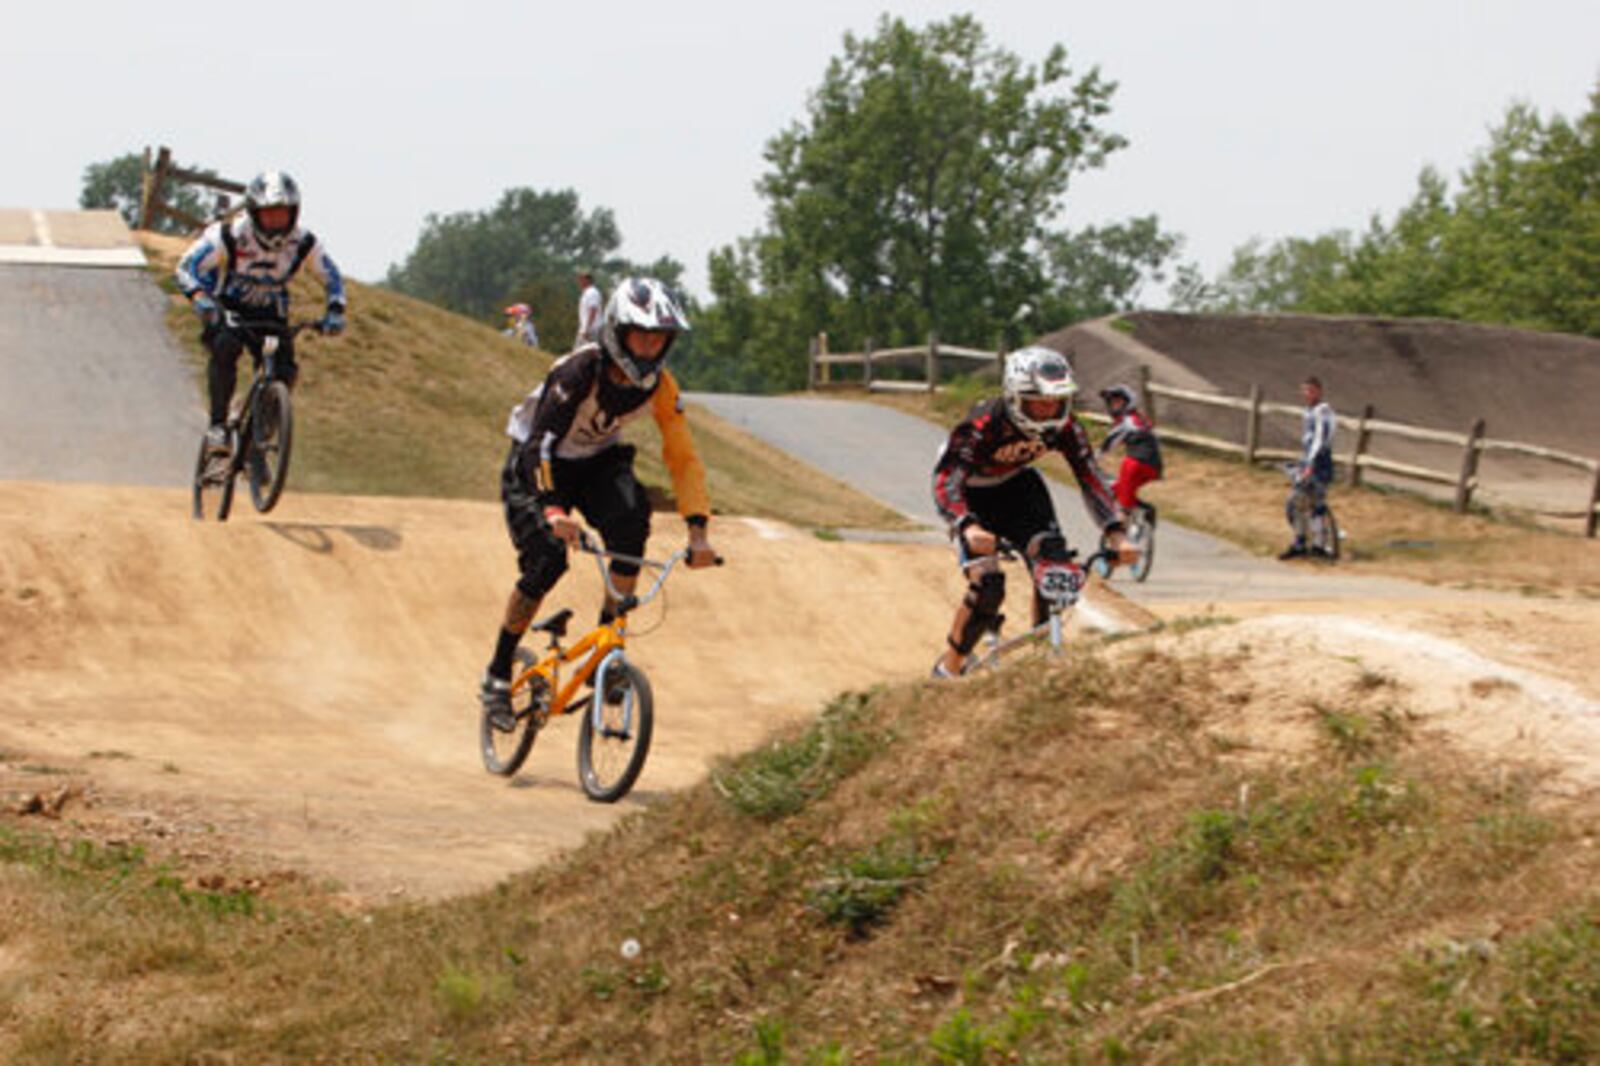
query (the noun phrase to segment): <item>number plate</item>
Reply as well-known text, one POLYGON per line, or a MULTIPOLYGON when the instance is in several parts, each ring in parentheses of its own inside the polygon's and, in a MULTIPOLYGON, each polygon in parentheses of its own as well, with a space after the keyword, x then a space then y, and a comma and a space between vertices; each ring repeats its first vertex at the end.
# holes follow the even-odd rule
POLYGON ((1079 567, 1068 563, 1040 563, 1035 570, 1035 584, 1041 596, 1048 600, 1069 606, 1075 602, 1084 584, 1084 573, 1079 567))

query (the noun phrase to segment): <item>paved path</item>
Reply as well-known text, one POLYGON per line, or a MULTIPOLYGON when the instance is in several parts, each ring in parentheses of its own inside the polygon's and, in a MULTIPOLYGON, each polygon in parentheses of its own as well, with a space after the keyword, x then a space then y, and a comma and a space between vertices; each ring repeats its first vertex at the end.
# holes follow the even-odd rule
MULTIPOLYGON (((936 425, 881 405, 849 400, 692 393, 687 398, 748 432, 903 512, 914 519, 942 529, 931 496, 931 470, 946 433, 936 425)), ((1145 585, 1120 580, 1117 587, 1140 600, 1201 603, 1214 600, 1411 599, 1450 597, 1447 591, 1403 581, 1346 576, 1306 564, 1284 564, 1258 558, 1216 538, 1165 523, 1159 529, 1156 563, 1145 585)), ((1099 536, 1088 518, 1078 489, 1051 478, 1051 491, 1071 544, 1081 549, 1097 545, 1099 536)), ((1044 472, 1070 480, 1062 460, 1049 459, 1044 472)))
POLYGON ((194 376, 162 321, 166 299, 145 270, 33 265, 0 265, 0 479, 108 482, 175 486, 189 484, 199 435, 204 425, 201 395, 194 376))

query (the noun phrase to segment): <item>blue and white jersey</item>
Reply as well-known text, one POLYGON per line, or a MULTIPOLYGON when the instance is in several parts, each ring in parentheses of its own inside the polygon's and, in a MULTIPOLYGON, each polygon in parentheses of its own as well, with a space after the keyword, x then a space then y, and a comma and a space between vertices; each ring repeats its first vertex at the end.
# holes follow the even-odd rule
POLYGON ((258 239, 246 215, 241 214, 231 221, 211 223, 185 253, 176 269, 177 284, 187 298, 202 290, 213 295, 222 306, 249 319, 287 320, 289 305, 288 283, 307 262, 325 290, 327 310, 343 312, 347 303, 340 271, 314 234, 297 227, 274 247, 268 249, 258 239))
POLYGON ((1331 480, 1334 473, 1332 450, 1336 428, 1335 412, 1327 402, 1321 402, 1313 406, 1307 406, 1303 415, 1301 464, 1311 467, 1313 477, 1331 480))

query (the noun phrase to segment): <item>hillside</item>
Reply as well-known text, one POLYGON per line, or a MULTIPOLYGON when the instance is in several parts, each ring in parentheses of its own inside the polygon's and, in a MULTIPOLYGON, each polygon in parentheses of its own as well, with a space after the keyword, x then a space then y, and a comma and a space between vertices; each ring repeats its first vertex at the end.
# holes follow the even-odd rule
MULTIPOLYGON (((296 440, 290 491, 499 500, 499 474, 506 452, 505 420, 512 406, 538 382, 554 357, 512 342, 482 324, 387 289, 349 282, 351 313, 347 335, 336 339, 313 337, 299 343, 296 440)), ((904 520, 889 509, 763 446, 702 411, 691 411, 691 422, 707 467, 714 508, 719 513, 769 516, 807 526, 904 527, 904 520)), ((175 294, 167 314, 170 327, 194 362, 199 394, 203 395, 204 359, 193 314, 175 294)), ((140 233, 154 273, 164 289, 175 293, 170 271, 185 246, 183 240, 140 233)), ((295 316, 316 317, 322 306, 318 285, 303 274, 294 286, 295 316)), ((638 468, 642 479, 665 496, 668 482, 657 452, 646 448, 638 468)), ((653 425, 633 431, 643 441, 654 440, 653 425)))
MULTIPOLYGON (((1540 677, 1565 668, 1555 655, 1530 669, 1506 665, 1478 635, 1481 609, 1452 632, 1418 615, 1326 618, 1313 645, 1303 619, 1187 619, 1156 635, 1080 649, 1066 665, 1035 662, 960 686, 902 685, 841 694, 815 719, 736 759, 551 864, 468 898, 352 913, 293 875, 166 859, 118 843, 56 848, 27 831, 0 829, 1 876, 19 901, 0 917, 0 1054, 15 1062, 50 1062, 91 1049, 117 1061, 983 1062, 988 1061, 1584 1061, 1600 1053, 1600 927, 1597 923, 1594 682, 1540 677)), ((523 835, 517 820, 483 819, 481 846, 503 846, 523 835)), ((1496 608, 1490 619, 1531 636, 1535 614, 1496 608)), ((1574 617, 1566 637, 1581 643, 1600 635, 1574 617)))

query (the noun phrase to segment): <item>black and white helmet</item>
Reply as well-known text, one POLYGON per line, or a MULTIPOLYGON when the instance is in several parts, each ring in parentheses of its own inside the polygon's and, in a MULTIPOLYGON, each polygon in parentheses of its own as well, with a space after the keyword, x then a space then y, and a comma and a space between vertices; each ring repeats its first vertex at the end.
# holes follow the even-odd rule
POLYGON ((1127 385, 1115 384, 1100 391, 1101 398, 1109 408, 1114 401, 1120 401, 1126 410, 1135 410, 1137 405, 1134 393, 1127 385))
POLYGON ((1007 413, 1012 422, 1028 436, 1038 439, 1048 432, 1061 429, 1070 420, 1072 400, 1079 389, 1065 355, 1048 348, 1031 345, 1011 353, 1006 359, 1002 386, 1007 413))
POLYGON ((296 182, 285 172, 272 170, 260 173, 249 183, 245 195, 245 205, 255 237, 265 248, 278 248, 293 232, 297 224, 300 206, 300 193, 296 182), (265 207, 289 207, 289 220, 286 226, 268 229, 260 219, 259 212, 265 207))
POLYGON ((615 288, 604 309, 600 334, 600 346, 634 386, 645 388, 653 386, 677 335, 690 329, 686 316, 665 285, 652 277, 624 278, 615 288), (627 334, 633 330, 665 332, 668 338, 659 356, 647 359, 634 356, 626 344, 627 334))

